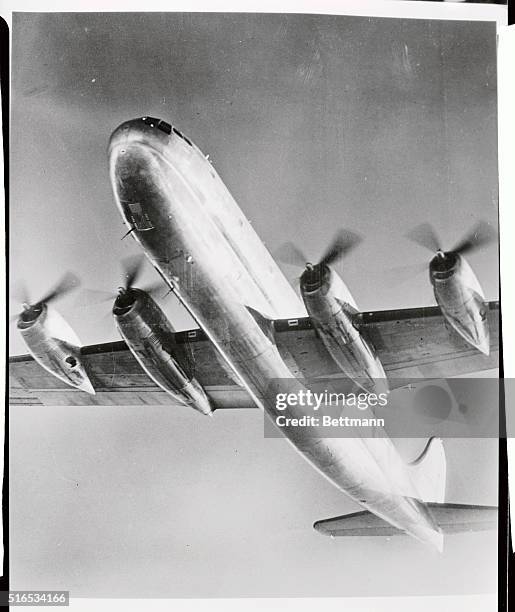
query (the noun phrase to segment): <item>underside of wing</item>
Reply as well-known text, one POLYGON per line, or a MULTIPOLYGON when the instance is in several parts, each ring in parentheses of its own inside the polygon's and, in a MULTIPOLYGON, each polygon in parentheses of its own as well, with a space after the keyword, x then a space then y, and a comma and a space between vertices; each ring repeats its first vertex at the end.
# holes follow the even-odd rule
POLYGON ((438 307, 421 308, 367 313, 361 314, 358 324, 359 329, 375 348, 389 378, 443 377, 447 378, 497 368, 499 364, 499 302, 489 302, 487 314, 490 332, 490 355, 485 355, 470 345, 447 324, 438 307))
MULTIPOLYGON (((499 367, 499 302, 490 302, 488 311, 491 348, 488 356, 471 347, 446 324, 438 307, 362 313, 357 315, 355 324, 375 350, 394 389, 405 379, 433 378, 457 376, 499 367)), ((9 358, 10 404, 83 405, 93 404, 104 405, 174 404, 173 399, 154 382, 140 366, 123 341, 82 347, 81 355, 97 395, 93 396, 69 387, 44 369, 28 355, 9 358)), ((341 373, 314 329, 309 318, 274 321, 273 327, 275 340, 282 357, 294 377, 300 378, 341 377, 341 373)), ((214 408, 254 408, 254 404, 245 389, 238 385, 201 329, 175 333, 177 343, 187 343, 191 350, 195 378, 205 390, 214 408)))
MULTIPOLYGON (((174 399, 154 382, 142 368, 123 341, 82 347, 81 352, 82 358, 97 394, 92 396, 70 387, 45 370, 29 355, 11 357, 9 361, 10 404, 33 405, 175 405, 174 399)), ((206 339, 199 342, 193 342, 194 374, 202 385, 211 401, 213 408, 251 408, 255 407, 247 392, 233 381, 221 364, 210 343, 206 339)), ((184 342, 188 335, 194 341, 197 330, 176 334, 184 342)))
MULTIPOLYGON (((404 379, 447 378, 498 368, 499 364, 499 302, 489 302, 488 317, 490 332, 490 355, 485 355, 462 339, 446 322, 438 307, 369 312, 356 315, 354 324, 376 352, 391 383, 390 388, 396 388, 404 379)), ((277 344, 285 361, 295 376, 310 378, 342 375, 310 323, 309 319, 275 321, 277 344)))

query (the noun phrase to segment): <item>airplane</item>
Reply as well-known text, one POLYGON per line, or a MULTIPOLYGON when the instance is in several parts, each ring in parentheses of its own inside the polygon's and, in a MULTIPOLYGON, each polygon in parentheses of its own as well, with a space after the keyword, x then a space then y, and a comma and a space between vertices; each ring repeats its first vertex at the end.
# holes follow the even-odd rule
MULTIPOLYGON (((400 379, 455 376, 498 367, 499 302, 485 302, 479 283, 462 255, 472 249, 476 231, 447 253, 438 248, 429 268, 438 307, 360 313, 344 282, 330 265, 360 241, 351 232, 341 232, 317 265, 307 262, 300 280, 301 301, 208 160, 193 142, 170 123, 149 116, 123 122, 111 135, 108 150, 110 177, 116 204, 129 231, 163 281, 197 323, 198 329, 175 333, 161 309, 147 292, 132 286, 136 275, 119 291, 112 312, 124 341, 81 348, 80 356, 97 395, 85 395, 37 368, 40 353, 10 358, 11 403, 86 404, 172 403, 186 405, 205 415, 222 408, 261 407, 273 420, 280 414, 293 418, 297 413, 292 405, 280 413, 275 400, 278 393, 303 393, 313 379, 324 377, 354 378, 361 389, 393 390, 400 379)), ((432 437, 416 462, 404 463, 388 435, 321 438, 293 426, 281 428, 286 438, 313 467, 366 511, 348 518, 338 517, 315 523, 316 530, 333 535, 406 533, 441 552, 444 533, 492 528, 494 508, 445 504, 446 461, 442 441, 432 437)))

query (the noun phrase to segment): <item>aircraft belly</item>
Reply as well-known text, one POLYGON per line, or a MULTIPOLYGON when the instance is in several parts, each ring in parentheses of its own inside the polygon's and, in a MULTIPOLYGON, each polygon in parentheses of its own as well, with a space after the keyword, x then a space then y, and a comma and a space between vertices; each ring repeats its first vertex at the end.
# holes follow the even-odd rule
POLYGON ((280 318, 306 316, 305 310, 301 301, 262 242, 259 236, 241 210, 212 165, 196 147, 193 156, 184 159, 181 146, 169 150, 173 165, 185 176, 194 176, 195 180, 190 182, 190 186, 195 192, 204 211, 215 224, 249 274, 257 284, 269 303, 268 312, 271 318, 280 318))
POLYGON ((169 279, 175 278, 180 290, 195 295, 195 302, 205 298, 198 289, 204 284, 199 277, 198 262, 205 262, 203 272, 217 279, 225 286, 233 286, 236 280, 238 284, 238 299, 243 303, 261 312, 270 311, 270 303, 252 278, 228 243, 224 240, 212 219, 205 214, 204 205, 198 194, 198 189, 194 190, 186 179, 174 168, 165 164, 157 156, 139 152, 132 154, 131 175, 137 175, 137 180, 127 179, 120 193, 120 207, 125 217, 124 202, 137 201, 145 211, 155 229, 132 232, 135 239, 140 242, 155 264, 169 279))
POLYGON ((397 452, 388 438, 310 438, 303 439, 295 438, 291 440, 305 458, 313 464, 328 479, 356 502, 391 524, 422 541, 441 549, 442 536, 425 504, 417 498, 417 492, 397 452))
MULTIPOLYGON (((240 299, 238 293, 238 280, 233 287, 230 276, 218 275, 209 264, 204 271, 203 259, 199 259, 196 274, 197 287, 179 285, 179 292, 191 308, 200 325, 212 336, 251 391, 257 402, 274 419, 279 414, 274 401, 275 393, 300 391, 306 389, 301 381, 294 379, 281 357, 275 345, 270 342, 240 299)), ((291 430, 285 427, 284 433, 293 445, 334 484, 368 509, 388 520, 400 528, 413 531, 416 520, 412 516, 407 524, 404 515, 392 500, 391 484, 377 467, 377 463, 363 445, 363 441, 352 438, 314 440, 310 433, 304 434, 302 427, 291 430)), ((181 236, 181 248, 192 250, 188 235, 183 232, 181 236)), ((370 444, 384 446, 385 438, 376 438, 370 444)), ((167 277, 175 271, 163 265, 162 271, 167 277)), ((396 492, 395 499, 399 499, 403 496, 396 492)))
MULTIPOLYGON (((161 274, 170 282, 178 296, 204 330, 209 338, 244 382, 251 396, 274 419, 280 412, 276 405, 276 393, 305 391, 302 381, 294 378, 282 359, 276 346, 263 331, 247 307, 251 306, 259 312, 266 311, 267 298, 241 262, 241 253, 248 247, 242 243, 236 251, 220 227, 206 211, 208 203, 190 188, 189 181, 168 162, 166 166, 153 155, 137 151, 133 154, 140 159, 131 172, 124 172, 126 181, 119 182, 115 160, 113 183, 121 212, 125 214, 123 200, 129 198, 140 202, 154 229, 132 233, 161 274), (131 176, 138 176, 138 182, 131 182, 131 176)), ((386 440, 383 436, 366 442, 360 438, 314 438, 299 427, 282 429, 287 438, 309 461, 337 486, 369 509, 417 537, 417 529, 433 530, 431 524, 405 501, 398 510, 398 502, 403 493, 394 493, 399 485, 389 481, 366 445, 385 447, 386 440)))

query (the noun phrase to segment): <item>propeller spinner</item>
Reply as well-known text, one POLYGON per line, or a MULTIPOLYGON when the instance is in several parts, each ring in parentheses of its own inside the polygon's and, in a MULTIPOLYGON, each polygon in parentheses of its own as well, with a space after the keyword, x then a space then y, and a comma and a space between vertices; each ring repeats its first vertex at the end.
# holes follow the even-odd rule
MULTIPOLYGON (((121 262, 124 273, 125 281, 123 285, 119 287, 113 308, 114 314, 121 314, 131 307, 137 299, 139 290, 133 286, 141 276, 144 260, 144 256, 140 255, 136 255, 125 259, 121 262)), ((162 288, 162 282, 158 282, 141 289, 147 293, 151 294, 162 288)))

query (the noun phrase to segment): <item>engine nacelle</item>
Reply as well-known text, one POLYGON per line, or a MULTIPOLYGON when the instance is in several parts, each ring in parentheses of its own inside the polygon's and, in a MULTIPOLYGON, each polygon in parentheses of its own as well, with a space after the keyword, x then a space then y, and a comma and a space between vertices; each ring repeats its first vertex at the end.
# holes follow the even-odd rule
POLYGON ((440 251, 430 262, 429 276, 433 287, 435 298, 445 318, 455 331, 459 334, 471 345, 488 356, 490 349, 490 340, 487 314, 488 310, 480 284, 472 269, 461 255, 451 252, 445 253, 440 251))
POLYGON ((377 393, 388 392, 388 384, 383 367, 373 349, 361 335, 352 322, 357 311, 351 295, 341 278, 325 264, 309 265, 301 276, 300 287, 305 306, 322 341, 335 362, 344 373, 366 391, 377 393))
POLYGON ((193 376, 194 366, 192 357, 187 346, 176 342, 174 332, 166 315, 150 296, 144 291, 135 288, 121 289, 113 307, 113 314, 118 330, 129 348, 143 369, 154 382, 178 402, 183 405, 190 406, 203 414, 211 414, 212 410, 209 400, 200 384, 193 376))
POLYGON ((21 334, 31 355, 40 365, 53 375, 67 384, 90 394, 96 394, 81 359, 80 348, 80 341, 74 331, 59 313, 42 302, 34 306, 27 306, 17 319, 17 327, 21 334))

